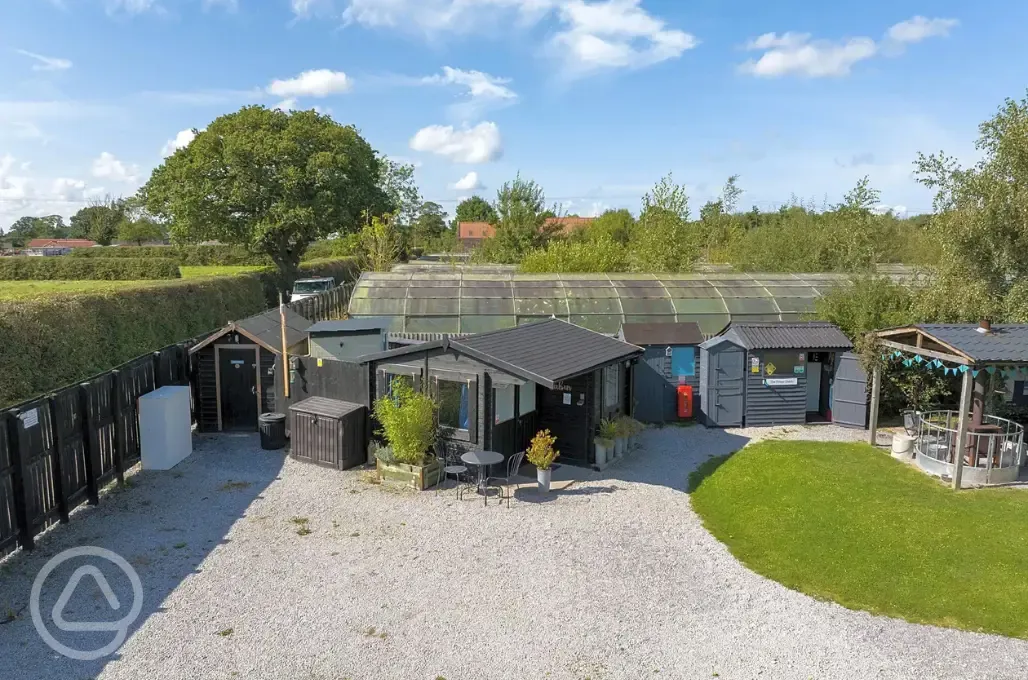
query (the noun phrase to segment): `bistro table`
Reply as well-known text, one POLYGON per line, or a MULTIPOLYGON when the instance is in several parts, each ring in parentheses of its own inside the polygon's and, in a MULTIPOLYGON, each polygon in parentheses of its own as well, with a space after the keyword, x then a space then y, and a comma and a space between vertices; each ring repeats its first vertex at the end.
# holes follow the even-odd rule
POLYGON ((491 451, 477 450, 475 451, 470 451, 461 455, 461 460, 466 464, 478 467, 478 493, 481 495, 486 495, 486 489, 487 473, 489 466, 504 462, 504 455, 491 451))

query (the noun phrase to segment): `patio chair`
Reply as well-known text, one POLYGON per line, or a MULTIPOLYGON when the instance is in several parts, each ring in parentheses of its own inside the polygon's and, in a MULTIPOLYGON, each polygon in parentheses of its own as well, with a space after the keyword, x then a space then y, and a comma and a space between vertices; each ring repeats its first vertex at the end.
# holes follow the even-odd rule
POLYGON ((513 484, 512 480, 516 477, 525 457, 526 451, 521 451, 511 456, 507 461, 506 476, 489 476, 486 481, 487 487, 495 485, 500 491, 500 497, 501 501, 505 499, 510 508, 510 500, 514 493, 508 493, 504 497, 503 490, 513 484), (502 484, 497 483, 502 482, 502 484))
POLYGON ((458 500, 462 498, 462 493, 468 485, 466 480, 469 470, 460 460, 455 454, 451 453, 444 443, 438 441, 434 446, 435 457, 442 469, 442 478, 436 486, 435 494, 438 495, 440 488, 451 475, 454 477, 456 485, 456 492, 458 500), (465 476, 465 480, 461 480, 461 476, 465 476))

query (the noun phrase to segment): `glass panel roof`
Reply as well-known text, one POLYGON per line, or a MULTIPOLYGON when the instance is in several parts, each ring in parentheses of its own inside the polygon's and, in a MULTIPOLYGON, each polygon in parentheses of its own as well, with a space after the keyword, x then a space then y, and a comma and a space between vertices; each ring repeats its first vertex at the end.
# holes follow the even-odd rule
POLYGON ((706 335, 713 335, 733 320, 798 320, 813 312, 815 300, 834 287, 847 284, 850 278, 841 274, 701 273, 656 275, 652 274, 525 274, 457 268, 443 272, 420 270, 364 273, 356 284, 348 309, 351 317, 392 316, 394 332, 472 333, 508 327, 553 316, 605 333, 615 334, 623 322, 654 322, 697 321, 706 335))

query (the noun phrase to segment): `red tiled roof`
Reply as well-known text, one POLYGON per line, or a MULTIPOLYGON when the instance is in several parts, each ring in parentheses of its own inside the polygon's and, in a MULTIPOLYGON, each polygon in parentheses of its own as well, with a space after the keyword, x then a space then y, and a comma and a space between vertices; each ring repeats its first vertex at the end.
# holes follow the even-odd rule
POLYGON ((32 239, 27 244, 26 248, 88 248, 98 245, 94 242, 86 239, 32 239))
POLYGON ((495 227, 487 222, 460 222, 458 225, 458 237, 461 239, 467 239, 472 238, 476 239, 485 238, 492 238, 495 234, 495 227))
MULTIPOLYGON (((491 238, 495 236, 495 227, 487 222, 459 222, 458 227, 458 238, 463 239, 480 239, 491 238)), ((550 227, 558 224, 562 233, 566 234, 589 225, 595 218, 587 217, 552 217, 545 220, 544 227, 550 227)))

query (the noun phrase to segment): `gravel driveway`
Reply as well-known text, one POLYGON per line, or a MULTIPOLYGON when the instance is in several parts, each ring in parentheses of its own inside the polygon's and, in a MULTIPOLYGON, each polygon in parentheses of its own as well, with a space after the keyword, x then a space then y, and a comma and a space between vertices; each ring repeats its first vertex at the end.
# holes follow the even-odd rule
MULTIPOLYGON (((134 483, 45 537, 35 554, 15 556, 0 575, 0 612, 24 608, 33 577, 49 558, 68 547, 89 544, 113 549, 135 565, 145 589, 143 612, 117 656, 85 663, 58 656, 40 642, 27 611, 0 628, 0 676, 7 678, 118 678, 461 679, 759 678, 1025 678, 1028 642, 915 625, 813 600, 749 572, 703 529, 683 491, 688 472, 710 455, 729 452, 772 431, 669 428, 644 432, 641 449, 602 473, 594 473, 564 492, 543 498, 526 489, 509 509, 427 492, 416 494, 369 484, 358 471, 342 473, 305 465, 259 450, 254 436, 198 439, 198 452, 174 472, 138 474, 134 483)), ((69 604, 69 620, 109 609, 98 592, 80 586, 69 604)), ((773 430, 775 437, 853 439, 861 435, 832 427, 773 430)), ((62 640, 98 647, 112 638, 110 633, 64 633, 62 640)), ((60 568, 43 593, 44 613, 52 608, 62 588, 60 568)), ((122 602, 132 600, 124 580, 111 584, 122 602)))

